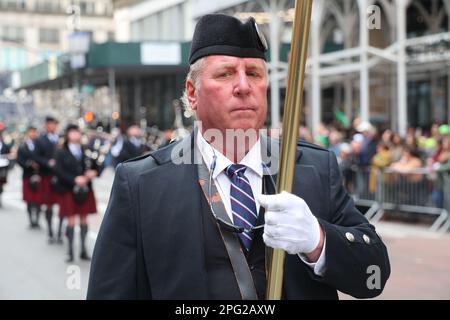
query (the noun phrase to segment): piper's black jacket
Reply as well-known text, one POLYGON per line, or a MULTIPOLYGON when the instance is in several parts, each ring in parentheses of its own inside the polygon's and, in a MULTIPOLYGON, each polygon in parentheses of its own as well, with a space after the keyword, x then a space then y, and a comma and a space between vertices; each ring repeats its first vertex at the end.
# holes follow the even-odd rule
MULTIPOLYGON (((178 158, 193 150, 194 140, 193 135, 178 143, 174 143, 152 154, 118 165, 110 199, 96 243, 91 267, 87 299, 208 299, 207 280, 203 245, 205 241, 202 226, 201 201, 204 196, 198 182, 197 166, 193 164, 176 165, 178 158), (175 147, 182 150, 179 156, 173 157, 175 147)), ((338 299, 337 290, 359 298, 371 298, 380 294, 390 274, 390 266, 387 250, 374 228, 356 208, 352 199, 344 188, 334 153, 307 143, 299 142, 297 152, 293 193, 303 198, 318 219, 326 234, 326 264, 324 277, 318 276, 295 255, 286 255, 284 279, 284 299, 338 299), (379 266, 381 287, 372 289, 367 284, 371 275, 369 266, 379 266), (364 235, 370 239, 370 244, 363 240, 364 235)))

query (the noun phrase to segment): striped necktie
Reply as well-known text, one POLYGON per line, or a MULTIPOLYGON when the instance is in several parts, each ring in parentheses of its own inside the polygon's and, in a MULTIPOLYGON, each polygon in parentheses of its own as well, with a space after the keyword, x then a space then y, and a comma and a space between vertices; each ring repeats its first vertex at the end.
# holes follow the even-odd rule
MULTIPOLYGON (((256 205, 252 190, 248 179, 244 174, 247 167, 243 165, 238 165, 234 164, 227 167, 226 169, 226 173, 231 182, 230 192, 231 206, 234 223, 237 226, 247 229, 254 227, 257 220, 257 214, 256 205)), ((252 242, 253 232, 245 232, 238 234, 246 250, 249 250, 252 242)))

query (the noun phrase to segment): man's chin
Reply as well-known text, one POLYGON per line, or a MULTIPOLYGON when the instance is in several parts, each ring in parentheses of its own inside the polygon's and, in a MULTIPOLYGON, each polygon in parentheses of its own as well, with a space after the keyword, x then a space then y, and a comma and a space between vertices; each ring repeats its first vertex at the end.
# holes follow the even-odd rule
POLYGON ((259 124, 255 122, 257 121, 251 120, 240 120, 242 121, 233 122, 229 128, 233 130, 245 130, 243 131, 251 130, 255 130, 257 131, 261 129, 263 127, 259 124))

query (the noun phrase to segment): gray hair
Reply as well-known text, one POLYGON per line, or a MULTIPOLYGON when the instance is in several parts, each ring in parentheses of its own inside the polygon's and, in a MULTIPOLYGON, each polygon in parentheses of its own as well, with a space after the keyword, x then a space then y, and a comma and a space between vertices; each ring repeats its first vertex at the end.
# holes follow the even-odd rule
MULTIPOLYGON (((196 89, 196 90, 200 90, 200 76, 203 70, 204 60, 205 62, 205 57, 198 59, 194 64, 190 65, 189 71, 186 78, 186 81, 191 81, 196 89)), ((182 96, 180 99, 184 109, 194 115, 196 113, 192 110, 187 96, 186 87, 183 92, 182 96)))

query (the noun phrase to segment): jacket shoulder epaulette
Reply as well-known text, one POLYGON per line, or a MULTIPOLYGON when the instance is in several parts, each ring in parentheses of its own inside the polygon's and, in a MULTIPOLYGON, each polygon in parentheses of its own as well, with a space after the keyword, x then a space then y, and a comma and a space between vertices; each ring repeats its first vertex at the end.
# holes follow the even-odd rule
POLYGON ((318 145, 308 142, 304 140, 300 140, 300 138, 297 143, 298 148, 299 147, 306 148, 304 147, 328 152, 329 150, 318 145))
POLYGON ((127 163, 134 162, 148 158, 150 155, 151 157, 151 153, 146 153, 146 154, 136 157, 129 159, 123 162, 123 163, 127 163))

